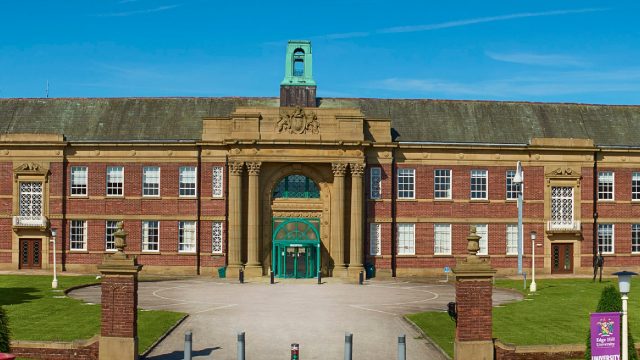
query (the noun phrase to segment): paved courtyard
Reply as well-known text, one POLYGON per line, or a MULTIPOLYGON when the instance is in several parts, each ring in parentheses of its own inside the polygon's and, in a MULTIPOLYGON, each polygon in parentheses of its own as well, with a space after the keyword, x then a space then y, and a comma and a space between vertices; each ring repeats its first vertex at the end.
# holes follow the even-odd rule
MULTIPOLYGON (((409 359, 446 359, 403 318, 403 314, 432 310, 444 310, 448 302, 454 300, 454 287, 447 284, 395 280, 367 282, 364 286, 340 283, 329 278, 329 283, 318 285, 308 280, 292 280, 270 285, 262 281, 242 284, 222 279, 195 278, 186 280, 151 282, 141 282, 139 288, 139 306, 144 309, 173 310, 191 314, 178 328, 151 352, 147 359, 160 360, 182 359, 184 333, 189 330, 193 331, 194 359, 236 359, 236 333, 246 331, 246 351, 248 359, 289 359, 290 343, 300 343, 300 359, 342 359, 345 332, 353 332, 354 359, 395 359, 397 355, 397 337, 402 334, 407 335, 407 354, 409 359)), ((99 302, 99 287, 90 287, 74 291, 69 295, 90 302, 99 302)), ((512 301, 519 297, 514 293, 497 289, 494 293, 494 304, 512 301)))

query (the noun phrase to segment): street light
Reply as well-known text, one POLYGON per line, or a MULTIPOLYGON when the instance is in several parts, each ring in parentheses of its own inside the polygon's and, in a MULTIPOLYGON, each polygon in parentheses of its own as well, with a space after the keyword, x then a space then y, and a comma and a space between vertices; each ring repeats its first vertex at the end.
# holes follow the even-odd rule
POLYGON ((512 181, 513 183, 517 185, 517 197, 518 219, 518 274, 523 274, 523 264, 522 266, 523 256, 523 196, 522 192, 523 184, 523 172, 520 160, 517 164, 516 172, 512 181))
POLYGON ((631 281, 631 277, 638 274, 634 272, 624 271, 620 271, 613 274, 618 276, 619 286, 619 290, 621 294, 622 304, 622 345, 621 343, 622 351, 622 360, 628 360, 628 323, 627 306, 628 294, 630 290, 631 281))
POLYGON ((532 244, 532 280, 530 286, 530 292, 532 293, 536 292, 537 288, 537 286, 535 280, 535 246, 536 246, 535 242, 537 234, 536 231, 531 231, 530 235, 532 244))
POLYGON ((55 228, 51 228, 51 237, 50 242, 54 243, 53 244, 53 273, 52 288, 55 289, 58 287, 57 273, 56 260, 56 236, 57 232, 55 228))

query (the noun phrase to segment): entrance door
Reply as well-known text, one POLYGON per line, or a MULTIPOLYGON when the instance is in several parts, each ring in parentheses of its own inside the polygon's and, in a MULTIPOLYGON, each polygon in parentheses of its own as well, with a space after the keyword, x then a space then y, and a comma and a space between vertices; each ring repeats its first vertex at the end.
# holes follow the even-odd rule
POLYGON ((28 269, 41 268, 41 239, 20 239, 20 269, 28 269))
POLYGON ((284 270, 285 270, 284 274, 277 274, 287 278, 311 278, 317 276, 315 263, 316 251, 315 246, 307 246, 299 247, 289 246, 285 248, 284 254, 285 259, 284 270))
POLYGON ((552 266, 551 273, 561 274, 565 273, 569 274, 573 273, 573 244, 552 244, 552 266))
POLYGON ((272 256, 272 269, 276 277, 285 278, 311 278, 316 277, 320 269, 320 245, 318 227, 319 221, 317 219, 283 218, 273 218, 274 223, 272 256))

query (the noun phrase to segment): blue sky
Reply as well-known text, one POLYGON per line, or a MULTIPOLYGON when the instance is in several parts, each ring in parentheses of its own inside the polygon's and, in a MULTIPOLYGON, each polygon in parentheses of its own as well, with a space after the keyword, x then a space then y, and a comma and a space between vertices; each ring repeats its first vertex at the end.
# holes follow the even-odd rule
POLYGON ((378 1, 225 1, 179 0, 14 1, 4 0, 0 19, 0 97, 43 97, 48 79, 50 97, 209 96, 277 96, 279 84, 284 75, 284 53, 287 39, 309 39, 313 43, 314 77, 318 84, 318 95, 326 97, 362 97, 509 100, 622 104, 640 104, 640 3, 636 1, 378 1))

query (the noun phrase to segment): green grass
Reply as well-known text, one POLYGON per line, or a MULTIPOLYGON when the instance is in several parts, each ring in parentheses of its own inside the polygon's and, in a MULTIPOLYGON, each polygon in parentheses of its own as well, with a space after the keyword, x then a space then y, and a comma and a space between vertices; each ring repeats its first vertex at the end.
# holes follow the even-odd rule
MULTIPOLYGON (((51 290, 51 276, 22 275, 0 275, 0 303, 8 312, 13 340, 56 341, 70 341, 78 339, 88 339, 100 332, 100 305, 89 304, 64 296, 64 292, 51 290)), ((139 348, 142 353, 185 314, 165 311, 139 311, 138 326, 139 348)), ((96 282, 95 277, 64 277, 59 277, 59 290, 63 290, 74 286, 96 282)))
MULTIPOLYGON (((514 280, 496 280, 496 286, 515 290, 525 294, 525 300, 501 306, 493 309, 493 336, 505 342, 521 345, 572 344, 584 344, 589 326, 589 313, 595 311, 602 289, 605 285, 612 284, 617 285, 617 279, 606 279, 601 283, 594 283, 587 279, 545 279, 537 281, 537 295, 528 295, 522 288, 522 281, 514 280)), ((414 322, 447 353, 452 356, 455 327, 446 312, 428 312, 408 315, 407 317, 414 322)), ((636 339, 640 338, 640 280, 636 279, 632 282, 629 305, 629 329, 636 339)))

